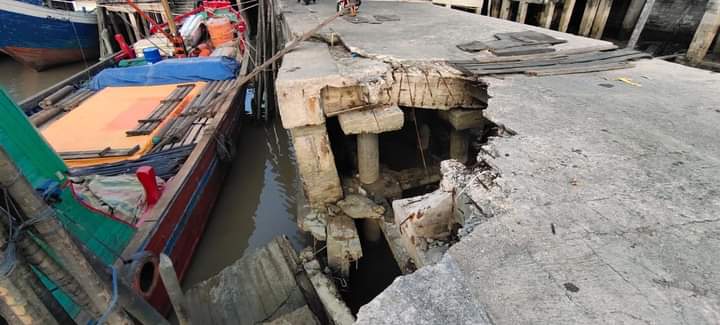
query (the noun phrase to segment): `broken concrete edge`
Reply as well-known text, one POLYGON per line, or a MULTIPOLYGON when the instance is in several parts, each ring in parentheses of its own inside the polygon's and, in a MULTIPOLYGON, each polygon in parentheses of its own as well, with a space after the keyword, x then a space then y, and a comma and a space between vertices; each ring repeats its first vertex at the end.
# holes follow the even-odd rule
POLYGON ((303 268, 310 278, 320 300, 325 309, 329 319, 336 325, 350 325, 355 322, 355 318, 348 307, 341 298, 340 294, 333 281, 324 274, 318 261, 314 259, 303 264, 303 268))
POLYGON ((338 115, 346 110, 360 110, 378 105, 385 106, 398 106, 445 110, 462 107, 480 109, 486 107, 487 99, 482 82, 464 76, 458 71, 443 62, 386 62, 364 57, 334 57, 328 44, 306 41, 300 48, 286 55, 276 81, 278 101, 283 127, 287 129, 310 125, 324 124, 326 116, 338 115))

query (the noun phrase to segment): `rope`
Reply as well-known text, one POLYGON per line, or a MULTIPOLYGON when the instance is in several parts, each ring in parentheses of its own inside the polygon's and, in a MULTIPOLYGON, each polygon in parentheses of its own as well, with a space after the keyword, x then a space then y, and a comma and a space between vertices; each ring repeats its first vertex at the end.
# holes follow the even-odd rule
POLYGON ((86 56, 84 52, 82 44, 76 29, 75 25, 72 21, 72 20, 68 19, 68 21, 71 25, 73 29, 74 33, 78 45, 79 51, 80 49, 82 59, 86 69, 86 74, 87 74, 88 78, 90 78, 91 77, 89 72, 86 68, 89 68, 87 61, 86 56))
POLYGON ((111 267, 112 273, 112 296, 110 301, 106 309, 101 316, 97 321, 90 320, 87 325, 98 325, 105 324, 110 315, 114 309, 118 299, 118 281, 117 270, 115 267, 111 267))
POLYGON ((0 261, 0 279, 5 279, 9 277, 14 270, 17 263, 16 249, 14 241, 9 241, 7 247, 2 253, 2 261, 0 261))

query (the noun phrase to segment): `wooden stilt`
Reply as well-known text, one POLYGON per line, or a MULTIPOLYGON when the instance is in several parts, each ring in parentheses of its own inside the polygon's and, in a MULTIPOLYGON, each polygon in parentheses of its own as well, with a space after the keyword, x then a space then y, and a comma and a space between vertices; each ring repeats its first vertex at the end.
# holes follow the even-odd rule
POLYGON ((600 2, 597 13, 592 26, 590 34, 592 38, 600 39, 603 35, 613 2, 613 0, 600 0, 600 2))
POLYGON ((518 5, 518 11, 516 17, 516 21, 524 24, 526 19, 528 7, 528 3, 525 1, 520 1, 518 5))
POLYGON ((642 10, 646 0, 632 0, 629 5, 624 17, 622 25, 621 31, 624 36, 629 35, 632 31, 633 28, 637 22, 642 10))
POLYGON ((706 55, 720 27, 720 0, 709 0, 705 12, 688 50, 687 56, 690 62, 695 64, 701 62, 706 55))
POLYGON ((508 18, 509 20, 511 5, 511 1, 509 0, 502 0, 502 4, 500 9, 499 18, 507 20, 508 18))
POLYGON ((545 28, 550 29, 553 20, 555 8, 555 3, 553 0, 549 0, 545 5, 545 7, 540 18, 540 25, 545 28))
POLYGON ((190 324, 190 320, 185 298, 171 259, 164 253, 160 255, 159 270, 160 275, 167 292, 180 325, 186 325, 190 324))
POLYGON ((584 36, 590 36, 591 29, 597 13, 599 5, 601 0, 588 0, 586 4, 585 10, 583 14, 578 34, 584 36))
POLYGON ((632 34, 628 42, 627 47, 630 48, 634 48, 637 44, 646 23, 652 11, 653 5, 654 7, 655 0, 647 0, 639 17, 632 34))
POLYGON ((500 10, 501 4, 501 0, 489 0, 492 5, 489 9, 489 15, 493 17, 499 17, 500 10))
POLYGON ((479 3, 478 7, 475 8, 475 13, 477 14, 481 14, 483 8, 484 2, 484 0, 480 0, 479 3))
POLYGON ((142 33, 141 33, 139 24, 138 23, 137 19, 134 13, 129 13, 128 16, 131 25, 136 41, 143 39, 142 33))
POLYGON ((576 0, 565 0, 561 16, 558 30, 562 32, 567 32, 568 27, 572 16, 575 5, 576 0))
POLYGON ((127 36, 128 36, 128 41, 131 45, 138 41, 131 27, 131 24, 128 18, 126 13, 117 12, 119 18, 120 17, 123 22, 127 36))

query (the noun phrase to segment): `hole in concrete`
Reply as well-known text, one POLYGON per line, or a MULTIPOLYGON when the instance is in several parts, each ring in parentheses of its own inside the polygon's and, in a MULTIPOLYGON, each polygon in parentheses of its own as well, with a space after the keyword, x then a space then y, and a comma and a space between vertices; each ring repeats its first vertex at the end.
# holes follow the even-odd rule
POLYGON ((360 238, 363 251, 363 256, 357 263, 357 268, 351 266, 349 282, 347 288, 341 292, 344 300, 354 315, 358 313, 359 308, 369 302, 391 284, 395 278, 401 274, 401 272, 393 256, 389 246, 385 238, 374 220, 366 219, 358 219, 356 224, 360 238), (373 229, 364 223, 372 222, 377 229, 373 229), (374 241, 368 240, 373 237, 378 239, 374 241))

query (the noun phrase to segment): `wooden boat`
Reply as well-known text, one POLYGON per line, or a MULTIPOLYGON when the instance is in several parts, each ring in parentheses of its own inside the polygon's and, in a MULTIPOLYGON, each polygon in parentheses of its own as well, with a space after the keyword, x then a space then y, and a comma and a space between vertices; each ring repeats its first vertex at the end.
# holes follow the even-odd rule
POLYGON ((97 58, 99 53, 98 40, 97 18, 94 12, 78 12, 71 10, 54 9, 43 6, 42 1, 34 1, 0 0, 0 50, 10 56, 15 60, 36 70, 41 70, 60 64, 85 60, 90 61, 97 58))
MULTIPOLYGON (((19 106, 30 117, 25 123, 35 122, 37 128, 17 136, 18 142, 26 142, 28 138, 39 138, 32 147, 37 149, 46 143, 53 147, 38 155, 51 160, 63 157, 63 167, 48 168, 43 172, 22 170, 29 175, 46 175, 28 179, 37 187, 53 175, 64 175, 62 190, 72 196, 52 206, 62 214, 77 214, 76 219, 65 222, 71 232, 104 262, 117 268, 142 297, 163 313, 170 311, 170 303, 158 274, 158 255, 164 253, 171 257, 179 278, 183 277, 202 234, 217 196, 233 150, 232 140, 236 135, 245 100, 244 87, 235 82, 246 72, 249 56, 240 49, 234 60, 241 63, 235 79, 186 82, 153 86, 107 87, 99 91, 89 91, 76 86, 88 83, 88 76, 95 76, 117 64, 112 58, 108 58, 22 102, 19 106), (145 191, 145 203, 136 219, 123 219, 85 201, 74 187, 72 177, 103 175, 136 175, 140 166, 152 165, 165 182, 156 202, 150 203, 151 192, 145 191), (168 161, 178 162, 176 167, 163 169, 168 161), (83 126, 83 121, 92 121, 92 125, 83 126), (164 115, 160 114, 161 107, 165 107, 164 115)), ((75 317, 79 312, 67 298, 55 295, 68 312, 75 317)), ((3 137, 4 129, 21 127, 16 120, 13 126, 3 125, 13 119, 5 119, 0 124, 0 144, 8 140, 3 137)), ((25 164, 28 169, 41 168, 25 164)))

